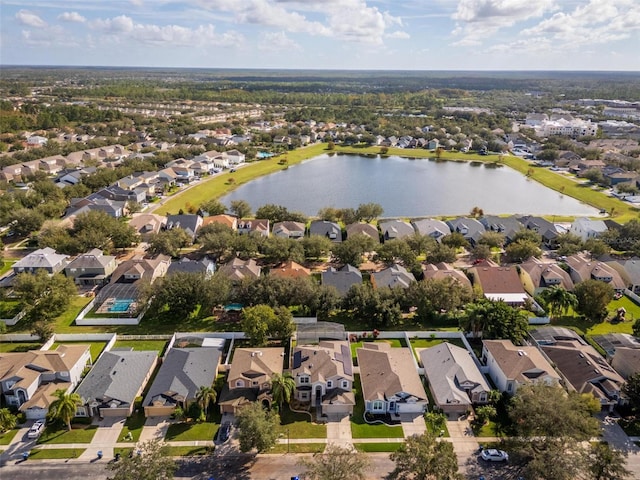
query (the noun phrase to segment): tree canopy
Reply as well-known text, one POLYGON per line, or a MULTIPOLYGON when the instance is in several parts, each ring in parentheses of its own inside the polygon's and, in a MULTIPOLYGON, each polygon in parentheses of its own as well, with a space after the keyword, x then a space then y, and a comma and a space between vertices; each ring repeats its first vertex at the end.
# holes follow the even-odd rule
POLYGON ((275 411, 263 408, 260 402, 254 402, 245 406, 237 413, 236 418, 239 429, 239 436, 240 450, 243 452, 249 452, 254 449, 259 453, 267 451, 276 444, 279 436, 280 417, 275 411))
POLYGON ((120 459, 120 461, 110 463, 106 466, 113 474, 108 480, 169 480, 174 478, 174 473, 177 468, 176 462, 172 458, 166 445, 157 440, 150 440, 138 446, 139 455, 125 456, 120 459))
POLYGON ((366 455, 353 449, 348 447, 344 447, 330 443, 326 448, 323 453, 315 453, 311 459, 304 458, 299 461, 300 465, 305 467, 305 478, 312 480, 362 480, 366 478, 366 474, 370 468, 370 463, 366 455))
POLYGON ((395 462, 395 468, 389 477, 399 480, 462 480, 463 476, 458 473, 458 461, 451 442, 439 441, 430 431, 420 435, 415 435, 408 437, 398 450, 390 455, 390 459, 395 462))

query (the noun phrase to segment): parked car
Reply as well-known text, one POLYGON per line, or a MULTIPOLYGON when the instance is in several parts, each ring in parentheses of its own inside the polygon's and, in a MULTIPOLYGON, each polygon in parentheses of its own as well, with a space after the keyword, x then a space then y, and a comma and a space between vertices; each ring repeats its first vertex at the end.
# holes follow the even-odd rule
POLYGON ((486 461, 497 462, 507 462, 509 457, 505 451, 494 449, 484 449, 481 453, 481 458, 486 461))
POLYGON ((46 423, 42 420, 37 420, 31 427, 28 432, 27 437, 30 439, 35 439, 39 437, 44 429, 46 423))
POLYGON ((231 428, 231 424, 229 423, 225 423, 220 427, 219 434, 218 438, 220 442, 225 442, 229 439, 231 428))

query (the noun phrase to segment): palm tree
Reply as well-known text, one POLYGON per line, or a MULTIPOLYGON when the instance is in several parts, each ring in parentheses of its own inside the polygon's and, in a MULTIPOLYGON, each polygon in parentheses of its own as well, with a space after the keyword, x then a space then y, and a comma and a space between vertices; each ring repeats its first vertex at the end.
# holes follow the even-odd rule
POLYGON ((461 328, 466 332, 472 332, 474 338, 480 337, 487 324, 487 308, 485 302, 476 302, 465 306, 465 310, 461 320, 461 328))
POLYGON ((58 419, 65 423, 69 431, 71 430, 71 420, 75 415, 78 406, 82 405, 82 398, 76 393, 69 393, 64 389, 57 389, 53 395, 57 399, 49 406, 49 413, 53 418, 58 419))
POLYGON ((577 304, 577 297, 572 293, 559 286, 553 286, 546 289, 538 296, 546 305, 552 318, 556 318, 562 314, 566 314, 570 307, 575 308, 577 304))
POLYGON ((16 425, 17 421, 17 417, 13 414, 11 412, 8 408, 0 408, 0 432, 4 432, 4 431, 13 429, 16 425))
POLYGON ((272 393, 273 401, 277 403, 282 411, 283 402, 289 403, 296 387, 295 381, 291 374, 287 372, 284 375, 276 373, 272 376, 271 381, 272 393))
POLYGON ((205 418, 208 414, 208 409, 210 405, 214 404, 217 398, 217 393, 215 389, 211 386, 201 386, 196 394, 196 399, 199 406, 203 409, 205 413, 205 418))

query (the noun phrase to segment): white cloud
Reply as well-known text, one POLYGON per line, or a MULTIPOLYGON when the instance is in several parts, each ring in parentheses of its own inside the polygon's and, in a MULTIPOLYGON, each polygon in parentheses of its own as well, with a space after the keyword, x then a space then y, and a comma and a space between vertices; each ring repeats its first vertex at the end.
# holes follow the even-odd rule
POLYGON ((384 35, 386 38, 399 39, 409 39, 410 37, 409 33, 408 33, 404 31, 395 31, 384 35))
POLYGON ((86 21, 86 18, 81 15, 77 12, 65 12, 56 17, 60 20, 68 22, 83 23, 86 21))
POLYGON ((74 37, 69 35, 61 26, 47 26, 42 28, 31 30, 25 30, 21 31, 23 40, 28 46, 41 47, 75 47, 79 46, 79 42, 74 37))
POLYGON ((261 35, 260 42, 257 48, 262 51, 292 51, 290 50, 300 51, 301 49, 300 45, 288 37, 284 31, 278 32, 267 32, 261 35))
POLYGON ((41 28, 46 27, 47 23, 43 20, 37 15, 29 11, 25 10, 19 10, 15 16, 16 20, 22 25, 36 28, 41 28))
POLYGON ((134 42, 151 45, 160 45, 186 47, 193 46, 233 46, 244 42, 243 36, 235 32, 217 33, 214 26, 210 24, 202 25, 192 28, 176 25, 160 25, 136 23, 128 16, 123 15, 108 19, 100 19, 91 23, 94 28, 103 32, 109 41, 122 42, 134 42))
POLYGON ((554 0, 460 0, 457 9, 451 18, 456 21, 456 27, 451 34, 463 37, 453 44, 462 46, 480 44, 484 38, 491 36, 501 29, 529 19, 539 17, 556 8, 554 0))

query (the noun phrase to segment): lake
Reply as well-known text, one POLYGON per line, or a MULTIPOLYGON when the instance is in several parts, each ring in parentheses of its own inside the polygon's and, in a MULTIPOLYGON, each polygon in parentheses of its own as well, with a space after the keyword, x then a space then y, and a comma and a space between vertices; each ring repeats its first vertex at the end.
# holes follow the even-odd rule
POLYGON ((412 217, 468 214, 475 205, 488 214, 591 215, 597 214, 599 210, 550 189, 505 166, 498 167, 477 163, 410 159, 393 156, 385 158, 354 155, 329 155, 325 154, 244 184, 220 200, 228 206, 232 200, 246 200, 254 210, 267 203, 285 206, 290 210, 313 216, 323 207, 356 208, 359 204, 373 202, 383 205, 385 217, 412 217))

